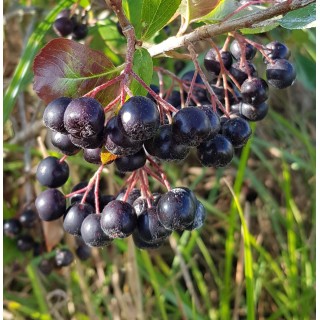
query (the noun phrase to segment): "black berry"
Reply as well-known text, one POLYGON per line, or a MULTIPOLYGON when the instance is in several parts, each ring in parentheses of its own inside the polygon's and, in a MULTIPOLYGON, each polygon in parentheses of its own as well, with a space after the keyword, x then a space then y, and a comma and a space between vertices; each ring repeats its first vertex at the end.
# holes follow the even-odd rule
POLYGON ((55 256, 55 266, 59 268, 64 267, 69 265, 73 262, 74 258, 72 253, 70 250, 66 249, 59 249, 61 250, 57 250, 55 256))
POLYGON ((275 60, 274 63, 267 64, 266 76, 267 76, 268 83, 276 88, 281 89, 287 88, 293 84, 296 78, 296 72, 294 66, 288 61, 284 59, 278 59, 280 60, 275 60))
POLYGON ((250 104, 254 105, 258 105, 262 103, 268 99, 268 86, 267 84, 263 79, 259 78, 251 78, 253 79, 249 79, 245 80, 241 86, 241 93, 243 101, 250 104))
MULTIPOLYGON (((230 50, 233 56, 236 60, 240 60, 241 56, 241 47, 238 41, 236 40, 235 40, 231 43, 230 48, 230 50)), ((252 60, 254 57, 256 53, 257 49, 250 44, 246 42, 247 43, 244 43, 245 56, 246 60, 252 60)))
POLYGON ((116 168, 121 172, 131 172, 136 170, 144 166, 146 162, 146 155, 143 149, 134 154, 118 158, 115 161, 116 168))
MULTIPOLYGON (((210 49, 206 54, 204 60, 204 65, 207 71, 213 72, 215 75, 219 75, 221 69, 220 62, 217 52, 215 49, 210 49)), ((230 52, 228 51, 220 51, 221 59, 223 64, 226 69, 229 69, 232 63, 232 56, 230 52)))
POLYGON ((226 121, 222 127, 222 132, 225 137, 231 142, 234 148, 238 148, 244 146, 247 141, 249 138, 252 132, 249 123, 245 120, 239 117, 235 117, 226 121))

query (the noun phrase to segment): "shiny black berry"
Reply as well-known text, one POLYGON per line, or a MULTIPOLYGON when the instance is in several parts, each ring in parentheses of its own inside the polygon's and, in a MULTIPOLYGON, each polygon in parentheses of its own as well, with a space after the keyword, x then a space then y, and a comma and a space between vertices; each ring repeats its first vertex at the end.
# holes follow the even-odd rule
POLYGON ((22 226, 19 220, 15 218, 11 218, 11 219, 4 220, 3 225, 3 229, 4 235, 9 237, 12 238, 13 238, 20 234, 22 229, 22 226))
POLYGON ((69 166, 65 161, 61 162, 58 158, 50 156, 41 161, 38 166, 36 174, 36 177, 40 184, 51 188, 56 188, 64 185, 67 180, 69 176, 69 166))
POLYGON ((238 62, 233 63, 229 70, 230 73, 235 79, 238 83, 240 85, 248 78, 248 74, 252 77, 257 77, 258 75, 255 65, 249 61, 247 61, 247 68, 246 66, 243 62, 243 64, 238 61, 238 62))
MULTIPOLYGON (((133 188, 135 189, 132 189, 126 201, 128 203, 131 205, 132 205, 135 200, 141 196, 141 191, 139 189, 133 188)), ((116 200, 120 200, 123 201, 125 194, 127 189, 122 189, 116 196, 116 200)))
POLYGON ((69 135, 60 133, 61 132, 52 132, 51 139, 52 144, 62 153, 69 156, 75 155, 81 148, 77 146, 72 143, 69 135))
MULTIPOLYGON (((193 90, 193 94, 200 103, 208 101, 207 100, 207 93, 205 89, 197 86, 194 86, 193 90)), ((189 86, 190 85, 194 75, 195 70, 193 70, 186 72, 181 78, 181 80, 188 82, 189 82, 189 86)), ((203 85, 204 84, 200 75, 198 73, 196 77, 195 83, 203 85)))
POLYGON ((100 219, 101 221, 101 215, 99 214, 89 214, 84 220, 81 227, 81 236, 86 245, 90 246, 91 247, 102 247, 111 244, 112 240, 105 234, 101 228, 100 219))
POLYGON ((196 208, 196 204, 192 195, 190 192, 182 188, 173 188, 173 189, 161 196, 161 197, 157 205, 157 210, 158 218, 161 223, 166 229, 173 230, 183 230, 188 226, 193 223, 195 215, 196 208))
POLYGON ((268 105, 264 102, 260 104, 255 106, 242 102, 239 105, 239 111, 241 115, 242 116, 246 119, 250 121, 260 121, 265 118, 268 112, 268 105))
POLYGON ((79 139, 93 137, 99 135, 103 130, 104 126, 105 116, 104 111, 100 103, 96 100, 92 98, 84 97, 74 99, 70 102, 65 111, 64 116, 64 125, 69 134, 79 139))
POLYGON ((142 249, 156 249, 163 245, 165 239, 161 239, 156 241, 148 242, 143 240, 137 230, 134 230, 136 231, 132 234, 134 243, 137 248, 142 249))
POLYGON ((121 172, 131 172, 136 170, 144 166, 146 162, 146 155, 143 148, 135 154, 117 158, 115 161, 116 168, 121 172))
POLYGON ((244 146, 247 141, 251 135, 252 131, 248 122, 245 120, 239 117, 235 117, 235 118, 230 119, 225 122, 222 127, 222 132, 225 137, 231 142, 234 148, 238 148, 244 146))
POLYGON ((37 220, 37 214, 34 209, 30 208, 27 208, 20 214, 19 219, 19 220, 21 224, 24 228, 32 228, 34 227, 37 220))
POLYGON ((119 200, 113 200, 106 205, 103 210, 101 214, 101 227, 107 236, 111 238, 124 238, 132 234, 137 224, 137 217, 135 212, 133 208, 129 203, 119 200))
POLYGON ((70 18, 66 17, 62 17, 57 19, 56 19, 53 25, 53 28, 56 34, 62 37, 65 37, 71 34, 73 30, 74 26, 74 23, 70 18))
MULTIPOLYGON (((268 43, 265 47, 265 52, 268 57, 273 60, 280 59, 288 59, 290 56, 290 51, 286 45, 278 41, 274 41, 270 43, 268 43)), ((267 61, 268 60, 264 58, 264 62, 266 63, 270 63, 267 61)))
POLYGON ((47 189, 38 195, 35 202, 35 205, 39 215, 40 219, 46 221, 50 221, 58 219, 64 215, 66 210, 66 200, 63 194, 59 190, 55 189, 47 189))
MULTIPOLYGON (((220 65, 220 61, 216 50, 214 49, 210 49, 206 54, 204 60, 204 65, 207 71, 213 72, 215 75, 219 75, 221 69, 220 65)), ((221 59, 223 64, 226 69, 229 69, 232 63, 232 56, 230 52, 228 51, 220 51, 220 53, 221 59)))
MULTIPOLYGON (((230 48, 230 50, 233 56, 236 60, 240 60, 241 56, 241 47, 238 41, 236 40, 235 40, 231 43, 230 48)), ((250 44, 246 42, 244 45, 245 56, 246 60, 252 60, 254 57, 257 51, 257 49, 250 44)))
POLYGON ((220 128, 220 118, 217 112, 213 111, 213 109, 211 105, 202 105, 204 106, 199 106, 199 110, 200 109, 205 112, 210 122, 210 132, 207 138, 205 139, 209 139, 213 137, 219 132, 220 128))
POLYGON ((88 28, 87 24, 76 24, 74 27, 72 34, 72 39, 77 41, 82 40, 88 35, 88 28))
POLYGON ((74 258, 74 257, 71 251, 67 249, 60 249, 56 251, 55 258, 55 266, 59 268, 63 267, 68 266, 73 262, 74 258))
POLYGON ((76 252, 77 257, 81 260, 84 261, 90 258, 91 256, 91 248, 85 244, 82 244, 77 247, 75 252, 76 252))
POLYGON ((66 134, 67 132, 64 126, 64 114, 67 107, 72 100, 71 98, 63 97, 54 100, 49 103, 46 107, 43 114, 43 119, 45 126, 51 129, 51 130, 66 134))
POLYGON ((268 83, 276 88, 281 89, 287 88, 293 84, 296 78, 296 72, 294 66, 288 61, 284 59, 278 59, 280 60, 275 60, 274 63, 267 64, 266 74, 268 82, 268 83))
POLYGON ((70 134, 68 135, 70 139, 70 141, 76 146, 85 149, 90 149, 101 148, 104 143, 104 135, 103 131, 98 134, 87 138, 79 138, 75 137, 70 134))
POLYGON ((203 166, 210 167, 223 167, 227 165, 231 162, 234 154, 234 149, 232 144, 227 138, 220 134, 218 134, 213 138, 201 144, 197 149, 197 154, 200 161, 203 166))
POLYGON ((198 229, 202 227, 206 217, 206 211, 203 205, 200 201, 197 201, 195 216, 194 220, 192 224, 185 229, 192 231, 190 230, 198 229))
POLYGON ((22 235, 17 238, 17 249, 20 251, 24 252, 32 250, 34 245, 34 239, 29 235, 22 235))
POLYGON ((263 79, 259 78, 251 78, 253 79, 248 79, 244 81, 244 82, 241 86, 241 93, 243 101, 250 104, 254 105, 258 105, 262 103, 268 99, 268 86, 266 82, 263 79))
POLYGON ((133 140, 138 141, 142 141, 146 140, 155 135, 157 130, 160 125, 160 115, 157 106, 151 99, 141 96, 135 96, 127 100, 121 108, 119 112, 118 117, 119 126, 124 133, 133 140))
POLYGON ((83 154, 84 159, 88 162, 90 163, 97 164, 101 164, 101 153, 102 149, 100 148, 96 148, 94 149, 84 149, 83 154))

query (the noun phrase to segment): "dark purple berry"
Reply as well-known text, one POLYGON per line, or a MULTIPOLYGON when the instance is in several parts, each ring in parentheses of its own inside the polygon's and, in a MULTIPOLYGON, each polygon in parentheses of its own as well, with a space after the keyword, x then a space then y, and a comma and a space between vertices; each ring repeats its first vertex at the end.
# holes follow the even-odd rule
POLYGON ((100 148, 96 148, 94 149, 84 149, 83 154, 84 159, 88 162, 90 163, 97 164, 101 164, 101 153, 102 149, 100 148))
MULTIPOLYGON (((288 59, 290 56, 290 51, 287 46, 282 43, 278 41, 274 41, 270 43, 268 43, 265 47, 265 52, 268 57, 273 60, 280 59, 288 59)), ((269 63, 266 58, 264 58, 264 62, 267 63, 269 63)))
POLYGON ((71 98, 63 97, 54 100, 49 103, 46 107, 43 114, 43 119, 45 126, 49 128, 54 131, 55 131, 66 134, 67 132, 64 126, 64 114, 67 107, 72 100, 71 98))
POLYGON ((217 112, 214 112, 212 106, 210 105, 202 105, 204 106, 199 106, 199 110, 200 109, 205 112, 210 122, 210 133, 206 139, 209 139, 215 136, 220 130, 220 118, 217 112))
POLYGON ((85 149, 90 149, 101 148, 104 143, 104 136, 103 132, 101 132, 97 135, 86 138, 78 138, 73 136, 69 134, 68 137, 69 137, 71 142, 76 146, 85 149))
POLYGON ((81 148, 77 146, 74 145, 71 141, 69 135, 60 133, 61 132, 54 132, 53 130, 51 137, 51 143, 62 153, 69 156, 75 155, 81 148))
POLYGON ((135 212, 133 208, 129 203, 119 200, 113 200, 106 205, 103 210, 101 214, 101 227, 107 236, 113 239, 116 238, 124 238, 129 236, 133 232, 136 227, 137 221, 137 217, 135 212))
POLYGON ((181 95, 179 91, 175 90, 173 90, 169 96, 169 97, 165 100, 176 108, 181 108, 181 95))
POLYGON ((61 186, 65 184, 68 179, 69 175, 69 166, 65 161, 61 162, 58 158, 50 156, 41 161, 38 166, 36 174, 36 177, 40 184, 51 188, 56 188, 61 186))
POLYGON ((32 250, 34 245, 34 241, 32 237, 29 235, 22 235, 17 238, 17 248, 19 251, 26 252, 32 250))
POLYGON ((147 242, 151 242, 166 239, 171 233, 171 231, 165 228, 160 222, 158 218, 157 211, 156 207, 148 208, 139 215, 137 221, 137 230, 141 239, 147 242))
POLYGON ((249 79, 245 80, 241 86, 241 93, 243 101, 250 104, 254 105, 258 105, 262 103, 268 99, 268 86, 267 84, 263 79, 259 78, 251 78, 253 79, 249 79))
POLYGON ((188 226, 193 223, 195 215, 196 207, 192 194, 185 189, 181 188, 175 188, 170 191, 162 195, 157 205, 157 210, 158 218, 161 223, 166 229, 173 230, 183 230, 188 226))
POLYGON ((227 165, 231 162, 234 154, 234 149, 232 144, 227 138, 220 134, 218 134, 213 138, 201 144, 197 149, 197 154, 200 161, 203 166, 210 167, 223 167, 227 165))
POLYGON ((113 154, 121 156, 125 156, 134 154, 140 150, 142 146, 142 142, 133 140, 123 133, 118 124, 121 121, 118 121, 118 116, 113 116, 108 122, 106 126, 105 137, 106 137, 105 148, 113 154))
POLYGON ((268 105, 264 102, 256 106, 251 105, 243 102, 242 101, 239 105, 239 111, 241 115, 242 116, 246 119, 250 121, 259 121, 265 118, 268 112, 268 105))
POLYGON ((42 274, 47 275, 49 275, 52 271, 54 268, 54 264, 53 259, 42 259, 39 263, 38 268, 42 274))
POLYGON ((64 218, 63 225, 64 230, 70 234, 80 236, 81 234, 81 226, 83 221, 88 215, 93 213, 94 209, 91 205, 87 204, 76 203, 68 210, 64 218))
POLYGON ((27 208, 20 214, 19 219, 19 220, 21 224, 24 228, 32 228, 34 227, 37 220, 37 214, 34 209, 30 208, 27 208))
POLYGON ((76 138, 80 139, 93 137, 99 135, 103 130, 104 126, 105 116, 104 111, 100 103, 96 100, 92 98, 85 97, 81 97, 73 100, 69 104, 64 115, 64 125, 69 134, 76 138))
POLYGON ((237 117, 230 119, 223 124, 222 128, 222 132, 225 137, 231 142, 234 148, 238 148, 244 146, 251 135, 252 131, 248 122, 242 118, 238 117, 237 117))
POLYGON ((47 189, 38 195, 35 202, 36 208, 38 212, 40 219, 46 221, 50 221, 58 219, 64 215, 66 210, 66 200, 63 194, 59 190, 55 189, 47 189))
POLYGON ((144 151, 144 149, 142 149, 136 153, 132 155, 121 157, 116 159, 115 162, 116 168, 121 172, 131 172, 136 170, 144 166, 146 162, 146 155, 144 151))
POLYGON ((190 230, 199 229, 203 224, 206 217, 206 213, 205 209, 203 205, 200 201, 197 201, 197 205, 196 209, 195 216, 194 220, 192 224, 186 228, 186 230, 190 230))
POLYGON ((64 9, 60 11, 56 17, 56 20, 63 17, 64 18, 70 18, 71 12, 71 10, 69 9, 64 9))
MULTIPOLYGON (((240 60, 241 56, 241 48, 239 42, 236 40, 235 40, 231 43, 230 48, 230 50, 233 56, 236 60, 240 60)), ((254 57, 257 51, 257 49, 250 44, 246 42, 244 45, 245 55, 246 60, 252 60, 254 57)))
POLYGON ((112 195, 101 195, 103 196, 99 197, 99 202, 100 210, 104 210, 103 209, 107 204, 113 200, 115 200, 115 197, 112 195))
POLYGON ((164 239, 158 240, 159 241, 148 242, 144 241, 140 236, 140 235, 136 229, 135 231, 132 236, 133 236, 133 240, 136 247, 140 249, 156 249, 163 245, 164 241, 164 239))
POLYGON ((210 127, 210 123, 209 119, 204 111, 196 107, 187 107, 179 110, 173 118, 172 129, 173 134, 175 141, 181 144, 192 146, 197 146, 208 137, 211 131, 210 127))
MULTIPOLYGON (((87 195, 86 200, 85 202, 89 204, 94 207, 95 203, 95 201, 94 188, 92 188, 87 195)), ((73 204, 77 202, 81 202, 85 191, 77 193, 70 197, 70 201, 72 205, 73 204)), ((73 193, 86 187, 87 187, 88 183, 86 182, 80 182, 72 188, 71 193, 73 193)))
POLYGON ((19 220, 15 218, 10 218, 12 219, 4 220, 3 225, 3 229, 4 235, 9 237, 12 238, 13 238, 20 234, 22 229, 22 226, 19 220))
POLYGON ((248 78, 248 72, 251 77, 257 77, 258 75, 255 65, 249 61, 247 61, 247 68, 245 64, 241 64, 239 61, 232 64, 229 70, 230 74, 233 76, 240 86, 241 86, 244 81, 248 78))
MULTIPOLYGON (((193 94, 200 103, 206 102, 207 100, 207 91, 203 88, 199 88, 201 87, 194 86, 193 90, 193 94)), ((187 72, 181 77, 181 80, 188 82, 190 86, 195 70, 192 70, 187 72)), ((204 84, 200 75, 198 74, 196 77, 195 83, 200 84, 204 84)))
POLYGON ((121 108, 119 112, 118 117, 119 126, 127 136, 136 141, 142 141, 146 140, 155 135, 156 132, 160 125, 160 115, 157 106, 151 99, 141 96, 135 96, 127 100, 121 108))
MULTIPOLYGON (((135 200, 141 196, 141 191, 138 189, 134 188, 129 194, 129 195, 126 201, 128 203, 131 205, 132 205, 135 200)), ((123 199, 125 195, 127 189, 124 189, 120 191, 116 197, 116 200, 120 200, 123 201, 123 199)))
POLYGON ((85 38, 88 34, 88 28, 87 24, 76 24, 74 27, 72 34, 72 39, 75 40, 81 40, 85 38))
MULTIPOLYGON (((151 84, 150 87, 156 94, 159 94, 160 92, 160 90, 158 86, 153 84, 151 84)), ((150 99, 155 103, 157 103, 153 96, 148 92, 146 96, 146 97, 150 99)))
POLYGON ((60 249, 56 251, 55 258, 55 266, 59 268, 68 266, 73 262, 74 258, 73 254, 72 253, 69 249, 60 249))
POLYGON ((77 257, 81 260, 84 261, 90 258, 91 256, 91 248, 85 244, 81 244, 83 245, 78 246, 75 252, 76 252, 77 257))
MULTIPOLYGON (((213 72, 215 75, 219 75, 221 69, 220 65, 220 61, 216 50, 214 49, 210 49, 206 54, 204 60, 204 65, 207 71, 213 72)), ((229 69, 232 63, 232 56, 230 52, 228 51, 220 51, 221 59, 223 64, 226 69, 229 69)))
POLYGON ((55 32, 58 36, 65 37, 71 34, 73 30, 74 26, 74 23, 70 18, 66 17, 62 17, 57 19, 56 19, 53 25, 53 28, 55 32))
POLYGON ((278 59, 280 60, 275 60, 274 63, 267 64, 266 76, 267 76, 268 83, 276 88, 281 89, 287 88, 293 84, 296 78, 296 72, 294 66, 288 61, 284 59, 278 59))
POLYGON ((90 246, 91 247, 102 247, 111 244, 112 240, 105 234, 101 228, 101 224, 100 223, 101 219, 101 215, 99 214, 89 214, 84 220, 81 227, 81 236, 86 245, 90 246))

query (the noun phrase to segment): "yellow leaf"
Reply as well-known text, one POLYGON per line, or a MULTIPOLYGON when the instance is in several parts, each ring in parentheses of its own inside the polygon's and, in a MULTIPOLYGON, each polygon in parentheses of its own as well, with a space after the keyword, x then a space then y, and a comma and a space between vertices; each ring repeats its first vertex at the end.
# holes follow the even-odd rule
POLYGON ((105 150, 101 152, 101 160, 102 164, 109 164, 113 162, 114 160, 118 158, 118 156, 111 153, 105 150))

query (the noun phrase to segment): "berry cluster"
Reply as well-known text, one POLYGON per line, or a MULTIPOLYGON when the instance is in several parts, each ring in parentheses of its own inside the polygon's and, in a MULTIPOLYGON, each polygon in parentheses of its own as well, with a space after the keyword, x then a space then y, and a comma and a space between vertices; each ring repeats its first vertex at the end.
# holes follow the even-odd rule
POLYGON ((55 22, 54 20, 53 28, 55 32, 58 36, 64 37, 71 36, 73 40, 81 40, 87 37, 88 31, 88 26, 86 20, 86 16, 83 16, 79 13, 72 13, 70 9, 63 9, 57 16, 55 22))

